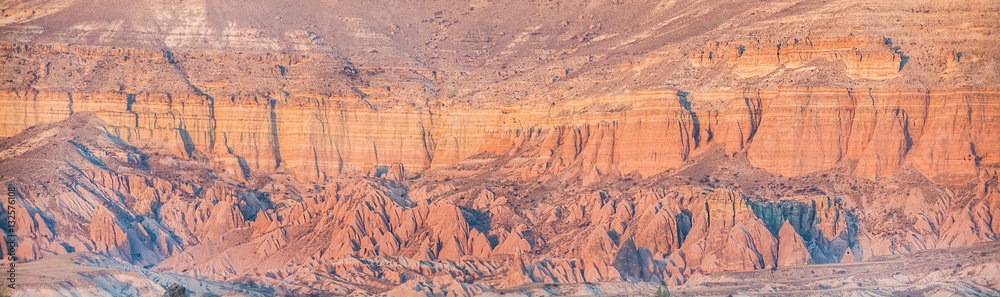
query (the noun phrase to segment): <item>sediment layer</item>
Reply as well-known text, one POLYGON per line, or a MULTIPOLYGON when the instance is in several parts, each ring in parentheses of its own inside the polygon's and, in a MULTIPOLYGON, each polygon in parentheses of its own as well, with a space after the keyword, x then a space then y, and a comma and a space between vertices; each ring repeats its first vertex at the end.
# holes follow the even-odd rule
POLYGON ((637 94, 566 102, 547 106, 525 106, 464 110, 422 106, 406 106, 384 110, 371 108, 362 100, 343 98, 280 97, 264 95, 231 99, 163 94, 11 92, 0 93, 2 135, 11 136, 32 125, 60 120, 74 113, 92 112, 109 124, 116 135, 129 142, 155 141, 166 144, 177 157, 201 153, 219 158, 227 166, 226 173, 245 180, 254 171, 273 172, 280 169, 304 181, 318 181, 345 173, 395 174, 397 178, 412 177, 426 169, 451 165, 478 153, 531 150, 528 175, 541 175, 546 169, 575 163, 602 173, 614 171, 650 176, 674 168, 702 152, 698 149, 721 143, 728 154, 745 150, 752 165, 791 177, 831 168, 843 162, 857 162, 856 174, 875 180, 893 175, 906 163, 912 163, 921 173, 938 182, 958 184, 978 175, 980 166, 1000 162, 1000 90, 992 88, 942 90, 892 89, 785 88, 770 90, 747 89, 734 92, 698 93, 670 90, 641 92, 637 94))

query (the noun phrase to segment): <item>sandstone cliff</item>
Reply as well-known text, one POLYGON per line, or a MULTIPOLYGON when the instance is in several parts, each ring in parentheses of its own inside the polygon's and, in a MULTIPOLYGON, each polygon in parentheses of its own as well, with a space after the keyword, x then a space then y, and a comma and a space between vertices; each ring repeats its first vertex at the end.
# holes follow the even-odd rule
MULTIPOLYGON (((997 212, 996 190, 987 186, 998 178, 987 170, 978 187, 963 193, 927 191, 941 186, 924 177, 915 166, 904 167, 895 177, 917 181, 919 192, 857 175, 849 164, 819 171, 837 176, 830 186, 810 182, 818 172, 790 178, 754 168, 746 150, 733 155, 718 144, 680 161, 682 170, 643 177, 637 172, 623 175, 616 166, 591 180, 567 181, 563 174, 593 167, 579 160, 553 168, 551 175, 525 176, 520 169, 547 139, 514 140, 492 153, 487 151, 453 164, 424 170, 421 177, 402 180, 374 177, 333 178, 307 185, 286 175, 256 172, 250 181, 222 173, 225 164, 207 159, 204 154, 174 155, 168 147, 130 145, 94 114, 80 112, 61 122, 36 126, 4 142, 4 174, 26 175, 28 167, 58 173, 33 180, 18 179, 14 183, 24 204, 22 243, 17 252, 23 259, 38 259, 76 251, 92 251, 190 276, 222 280, 249 276, 297 293, 322 291, 346 294, 356 290, 409 290, 471 294, 491 288, 539 282, 577 283, 628 280, 682 284, 714 272, 759 269, 781 266, 859 260, 916 249, 941 248, 995 240, 997 230, 988 218, 997 212), (761 201, 761 191, 749 179, 785 180, 771 188, 781 200, 761 201), (507 179, 476 183, 467 173, 493 169, 507 179), (278 278, 318 283, 307 288, 298 283, 277 285, 278 278), (65 158, 58 162, 26 165, 40 159, 65 158), (836 190, 842 186, 872 187, 868 190, 836 190), (547 184, 580 186, 545 190, 547 184), (914 218, 926 223, 903 229, 914 218), (497 274, 506 275, 503 281, 487 281, 497 274), (50 210, 52 202, 66 207, 50 210), (703 179, 689 182, 688 175, 703 179), (533 256, 543 250, 548 257, 533 256), (429 275, 447 275, 446 280, 429 275)), ((568 143, 587 151, 587 140, 568 143)))
POLYGON ((245 181, 255 172, 287 171, 303 181, 320 181, 346 173, 409 178, 428 168, 448 166, 482 152, 502 153, 516 150, 524 155, 524 178, 553 174, 571 167, 576 176, 602 175, 612 170, 649 176, 677 167, 715 143, 725 145, 727 153, 747 152, 751 165, 791 177, 832 168, 844 162, 857 162, 856 173, 872 180, 892 177, 908 162, 934 181, 945 183, 964 183, 977 176, 982 167, 1000 162, 1000 142, 996 141, 1000 120, 994 101, 1000 100, 1000 90, 993 88, 945 90, 865 90, 818 88, 787 88, 772 90, 743 90, 730 94, 692 94, 681 91, 660 91, 566 102, 554 106, 452 111, 446 108, 402 107, 386 110, 371 109, 345 98, 279 97, 260 96, 223 102, 202 96, 177 97, 166 94, 1 93, 3 127, 9 136, 35 124, 60 120, 74 112, 92 112, 109 123, 115 135, 125 141, 165 143, 175 156, 209 155, 226 165, 226 174, 245 181))
MULTIPOLYGON (((827 2, 647 1, 520 3, 424 1, 311 3, 187 1, 85 2, 72 0, 14 3, 0 11, 0 176, 15 192, 16 255, 26 263, 79 263, 53 284, 33 283, 38 292, 73 295, 58 286, 83 285, 96 294, 115 288, 156 293, 166 279, 206 285, 206 293, 244 290, 256 294, 464 296, 543 291, 547 294, 611 294, 644 291, 663 282, 674 288, 690 288, 748 270, 770 269, 772 277, 810 263, 879 262, 892 269, 897 255, 994 242, 1000 229, 1000 176, 1000 50, 995 2, 875 3, 853 0, 827 2), (98 271, 99 279, 85 279, 76 270, 98 271)), ((950 292, 991 294, 997 270, 986 264, 952 272, 958 282, 950 292), (989 277, 960 276, 975 270, 989 277)), ((868 295, 872 283, 864 279, 842 290, 868 295)), ((880 280, 917 283, 944 279, 941 272, 920 280, 880 280)))

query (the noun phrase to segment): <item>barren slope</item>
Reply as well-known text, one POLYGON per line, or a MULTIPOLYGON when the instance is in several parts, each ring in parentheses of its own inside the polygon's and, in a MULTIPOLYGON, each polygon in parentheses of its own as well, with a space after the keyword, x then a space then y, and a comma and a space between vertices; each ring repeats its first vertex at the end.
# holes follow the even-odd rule
MULTIPOLYGON (((775 279, 821 264, 871 260, 878 273, 907 273, 885 258, 946 254, 938 249, 993 246, 1000 228, 1000 83, 1000 5, 994 1, 911 1, 890 4, 873 1, 549 1, 541 2, 367 1, 271 3, 260 1, 64 1, 0 1, 0 172, 6 185, 16 188, 17 257, 29 264, 74 262, 100 271, 100 281, 68 272, 64 281, 101 294, 159 294, 172 280, 211 287, 200 292, 247 290, 251 293, 361 295, 466 295, 529 292, 536 294, 643 294, 661 284, 702 294, 756 293, 721 283, 738 272, 792 266, 796 268, 749 272, 750 280, 784 293, 854 293, 901 294, 914 290, 996 294, 994 261, 978 266, 986 284, 955 276, 908 279, 906 284, 874 282, 877 291, 825 285, 833 280, 803 280, 779 286, 775 279)), ((31 293, 73 294, 44 282, 25 282, 31 293)), ((977 262, 972 256, 947 260, 947 265, 977 262)))

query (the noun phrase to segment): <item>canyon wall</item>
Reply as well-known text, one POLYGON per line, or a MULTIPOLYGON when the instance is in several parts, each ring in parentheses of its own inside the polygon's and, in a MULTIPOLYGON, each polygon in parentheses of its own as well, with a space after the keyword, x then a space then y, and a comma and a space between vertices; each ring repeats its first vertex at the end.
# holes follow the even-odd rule
MULTIPOLYGON (((926 294, 929 281, 959 293, 997 295, 995 262, 966 276, 973 266, 929 272, 930 277, 912 281, 909 275, 867 276, 900 268, 886 256, 984 243, 994 249, 1000 227, 1000 97, 999 4, 995 1, 884 2, 859 0, 807 1, 470 1, 293 1, 19 1, 0 11, 0 180, 14 191, 14 219, 19 244, 13 252, 26 268, 57 265, 82 272, 35 279, 35 292, 125 290, 156 292, 176 281, 213 296, 236 290, 252 295, 463 296, 543 291, 547 294, 646 294, 663 281, 673 290, 699 286, 699 279, 732 280, 731 270, 778 279, 779 286, 761 286, 760 292, 789 288, 830 292, 825 280, 811 277, 812 287, 791 286, 780 275, 827 267, 808 264, 871 262, 846 269, 857 273, 832 290, 862 294, 903 294, 902 283, 926 294)), ((973 262, 972 258, 922 264, 973 262)), ((713 294, 698 287, 688 293, 713 294)))
POLYGON ((247 180, 254 171, 273 172, 280 169, 304 181, 319 181, 346 173, 394 174, 399 179, 413 176, 428 168, 448 166, 482 152, 528 151, 530 175, 539 175, 549 167, 583 166, 587 172, 605 173, 613 171, 651 176, 678 166, 713 144, 723 144, 727 153, 746 151, 753 166, 791 177, 827 169, 847 161, 857 162, 856 173, 872 180, 893 176, 907 161, 935 182, 964 183, 977 176, 981 166, 1000 162, 1000 106, 1000 89, 986 88, 944 90, 888 89, 783 88, 770 90, 747 89, 729 93, 690 93, 672 90, 640 92, 636 94, 566 102, 545 106, 504 107, 463 110, 412 106, 383 110, 368 107, 363 100, 344 98, 276 97, 264 95, 230 99, 165 94, 1 92, 3 134, 9 137, 33 125, 61 120, 73 113, 92 112, 109 123, 114 134, 129 142, 158 142, 166 144, 177 157, 200 153, 219 158, 230 175, 247 180), (541 142, 529 146, 535 138, 541 142))

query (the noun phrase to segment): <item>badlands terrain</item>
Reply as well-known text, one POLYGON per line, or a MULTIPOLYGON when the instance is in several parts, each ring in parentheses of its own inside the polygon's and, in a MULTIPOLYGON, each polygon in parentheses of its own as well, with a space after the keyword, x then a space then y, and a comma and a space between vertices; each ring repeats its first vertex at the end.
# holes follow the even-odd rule
POLYGON ((799 1, 320 1, 0 0, 0 179, 14 198, 0 218, 15 223, 3 234, 18 244, 0 249, 17 257, 13 296, 160 296, 176 283, 194 296, 544 296, 569 295, 646 296, 665 284, 675 295, 1000 296, 1000 40, 1000 1, 799 1))

